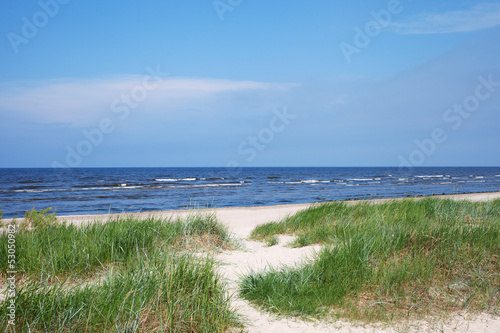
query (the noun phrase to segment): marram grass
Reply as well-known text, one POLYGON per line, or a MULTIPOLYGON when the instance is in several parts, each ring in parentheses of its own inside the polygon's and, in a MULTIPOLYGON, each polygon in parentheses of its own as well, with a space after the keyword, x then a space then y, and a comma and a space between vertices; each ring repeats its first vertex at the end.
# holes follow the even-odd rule
POLYGON ((391 320, 408 316, 418 317, 433 314, 449 314, 456 310, 483 311, 500 314, 500 265, 498 261, 500 253, 500 200, 477 203, 429 198, 431 199, 393 201, 377 204, 360 203, 353 205, 338 202, 319 205, 300 212, 281 221, 257 227, 252 234, 253 239, 267 240, 278 234, 296 235, 295 247, 318 243, 326 245, 313 260, 298 267, 275 268, 267 272, 249 274, 241 281, 240 292, 244 298, 274 313, 298 316, 315 316, 334 315, 355 320, 391 320))
MULTIPOLYGON (((200 260, 186 254, 180 255, 155 254, 154 261, 143 256, 136 266, 109 272, 97 282, 80 285, 67 286, 62 283, 49 283, 31 280, 21 287, 16 298, 16 314, 18 331, 79 332, 225 332, 237 323, 237 317, 230 308, 223 284, 214 272, 214 263, 211 259, 200 260)), ((5 306, 0 311, 5 312, 5 306)))
MULTIPOLYGON (((160 248, 165 251, 180 250, 194 250, 202 248, 222 248, 231 246, 227 229, 218 223, 214 215, 199 215, 193 214, 184 220, 167 220, 155 218, 140 220, 133 218, 121 218, 112 220, 105 223, 95 222, 87 225, 77 226, 70 224, 51 224, 45 227, 28 230, 21 230, 16 236, 16 257, 17 265, 16 270, 24 276, 35 276, 44 278, 70 275, 77 276, 88 274, 111 265, 135 265, 137 251, 147 254, 160 248)), ((7 235, 0 235, 0 257, 7 256, 7 235)), ((5 272, 7 268, 7 261, 0 261, 0 272, 5 272)))
MULTIPOLYGON (((16 235, 17 284, 15 328, 7 323, 7 302, 0 303, 0 330, 21 332, 224 332, 241 325, 238 317, 230 305, 225 286, 215 271, 214 261, 206 252, 204 256, 189 254, 193 251, 231 247, 231 241, 226 229, 211 215, 199 215, 193 214, 186 219, 174 221, 150 218, 146 220, 128 219, 118 219, 104 223, 94 223, 80 227, 43 221, 36 228, 21 228, 16 235)), ((5 234, 0 239, 0 256, 5 256, 5 234)), ((4 281, 8 269, 2 262, 1 274, 4 281)))

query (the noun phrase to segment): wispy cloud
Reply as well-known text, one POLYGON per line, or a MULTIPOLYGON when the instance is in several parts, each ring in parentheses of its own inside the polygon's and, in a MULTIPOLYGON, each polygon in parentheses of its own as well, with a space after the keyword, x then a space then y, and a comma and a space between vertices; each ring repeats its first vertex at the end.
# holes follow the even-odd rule
MULTIPOLYGON (((81 126, 94 122, 98 118, 110 113, 112 102, 126 94, 130 94, 131 90, 142 84, 144 76, 135 75, 104 79, 77 79, 51 80, 40 82, 30 82, 0 83, 0 113, 5 112, 16 114, 31 121, 39 123, 63 123, 81 126)), ((164 78, 153 90, 149 91, 144 103, 152 110, 167 110, 205 107, 226 96, 231 95, 259 94, 271 96, 285 92, 298 85, 294 83, 282 83, 192 78, 164 78)))
POLYGON ((392 28, 396 33, 403 34, 439 34, 465 32, 479 30, 494 27, 500 25, 500 3, 483 3, 467 10, 460 10, 443 13, 430 13, 421 15, 415 18, 411 21, 392 24, 392 28))

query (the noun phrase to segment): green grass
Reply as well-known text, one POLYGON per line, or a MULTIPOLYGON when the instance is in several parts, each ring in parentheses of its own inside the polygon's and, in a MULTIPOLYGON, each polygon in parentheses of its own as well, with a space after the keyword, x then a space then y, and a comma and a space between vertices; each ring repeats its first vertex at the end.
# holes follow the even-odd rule
MULTIPOLYGON (((194 214, 185 220, 177 220, 173 221, 151 218, 140 221, 134 218, 117 219, 104 223, 97 222, 79 227, 71 224, 53 224, 45 227, 22 231, 16 235, 16 247, 17 271, 24 276, 51 277, 71 275, 79 276, 93 272, 97 269, 101 269, 111 264, 116 265, 126 265, 135 264, 137 251, 147 254, 159 248, 165 251, 173 249, 186 249, 193 250, 204 247, 230 247, 229 235, 225 227, 219 224, 213 215, 200 216, 194 214)), ((0 257, 7 257, 7 235, 0 235, 0 257)), ((4 273, 7 269, 7 262, 3 260, 0 264, 0 271, 4 273)))
POLYGON ((274 235, 267 238, 266 238, 265 242, 268 247, 271 247, 277 245, 279 243, 279 239, 278 235, 274 235))
MULTIPOLYGON (((17 328, 21 331, 36 331, 63 332, 71 331, 86 332, 150 332, 154 331, 177 332, 224 332, 234 325, 237 319, 233 311, 229 309, 229 302, 225 295, 224 286, 214 272, 214 264, 212 260, 198 260, 188 255, 172 255, 156 254, 153 261, 141 255, 137 266, 106 274, 99 283, 92 283, 68 287, 62 283, 48 284, 44 282, 30 281, 19 290, 16 300, 18 324, 17 328)), ((5 307, 0 310, 5 311, 5 307)))
POLYGON ((456 310, 500 312, 500 268, 498 260, 500 253, 500 200, 478 203, 436 199, 394 201, 378 204, 361 203, 353 205, 345 203, 331 203, 315 206, 283 220, 257 227, 252 233, 253 239, 266 240, 278 234, 296 235, 295 247, 319 243, 326 246, 312 261, 299 267, 276 268, 264 273, 253 273, 246 276, 241 283, 241 293, 244 298, 274 313, 298 316, 313 316, 334 315, 357 320, 392 320, 406 316, 425 316, 429 314, 448 314, 456 310))
MULTIPOLYGON (((211 215, 199 215, 193 214, 186 219, 173 221, 150 218, 143 221, 131 218, 114 220, 106 223, 94 223, 80 227, 64 224, 41 222, 38 227, 20 228, 16 236, 17 293, 16 298, 16 332, 148 332, 153 331, 176 332, 224 332, 241 325, 239 319, 230 306, 224 284, 215 272, 215 263, 208 252, 202 257, 189 252, 229 248, 232 244, 226 229, 211 215)), ((14 331, 12 326, 7 325, 8 303, 4 302, 0 304, 0 329, 14 331)), ((6 255, 6 235, 0 235, 0 257, 6 255)), ((5 282, 8 269, 2 260, 1 277, 5 282)))

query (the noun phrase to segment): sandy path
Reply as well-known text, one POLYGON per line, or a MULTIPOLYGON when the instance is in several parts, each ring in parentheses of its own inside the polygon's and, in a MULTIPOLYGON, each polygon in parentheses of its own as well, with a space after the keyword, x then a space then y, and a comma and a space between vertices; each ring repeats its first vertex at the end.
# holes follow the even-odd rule
MULTIPOLYGON (((248 332, 351 332, 356 333, 375 332, 487 332, 500 332, 500 318, 481 315, 474 318, 468 318, 466 314, 459 314, 445 322, 403 323, 397 326, 389 327, 356 326, 350 323, 338 321, 329 323, 325 322, 306 322, 298 320, 278 318, 272 315, 259 311, 237 296, 237 288, 240 277, 250 271, 261 271, 284 264, 289 265, 299 264, 313 256, 314 252, 319 250, 320 246, 313 246, 295 249, 285 246, 294 238, 285 236, 281 237, 278 246, 268 247, 261 243, 247 240, 251 231, 255 226, 284 218, 310 206, 312 204, 295 204, 289 205, 254 207, 241 207, 210 209, 206 211, 216 213, 218 220, 228 226, 231 232, 241 243, 243 249, 235 251, 224 251, 215 258, 221 263, 219 271, 227 280, 233 306, 246 320, 248 332)), ((132 215, 142 217, 154 216, 169 218, 184 217, 193 212, 187 211, 163 211, 126 214, 73 216, 59 217, 60 220, 65 220, 71 223, 78 224, 99 220, 104 221, 122 215, 132 215)), ((489 193, 467 194, 443 196, 435 196, 450 198, 457 200, 483 201, 500 198, 500 192, 489 193)), ((369 200, 375 203, 392 199, 369 200)), ((349 201, 353 204, 361 201, 349 201)))
MULTIPOLYGON (((483 315, 472 318, 466 318, 464 314, 459 314, 445 322, 402 323, 396 327, 357 326, 350 323, 339 321, 329 323, 325 322, 306 322, 298 320, 279 318, 267 313, 259 311, 237 296, 237 289, 240 276, 249 271, 262 271, 267 269, 271 266, 276 267, 283 264, 290 265, 299 264, 311 257, 321 247, 315 246, 293 249, 285 246, 294 238, 281 236, 278 246, 267 247, 262 243, 246 240, 252 229, 259 224, 278 220, 310 206, 310 204, 263 207, 224 209, 217 210, 218 219, 227 225, 236 237, 240 238, 245 250, 241 251, 226 251, 216 257, 221 262, 220 273, 226 277, 232 297, 232 304, 246 319, 247 325, 246 329, 250 332, 351 332, 355 333, 376 332, 500 332, 500 318, 492 318, 487 315, 483 315)), ((457 200, 485 201, 500 197, 500 193, 487 193, 445 196, 457 200)), ((387 201, 384 199, 372 201, 377 202, 387 201)))

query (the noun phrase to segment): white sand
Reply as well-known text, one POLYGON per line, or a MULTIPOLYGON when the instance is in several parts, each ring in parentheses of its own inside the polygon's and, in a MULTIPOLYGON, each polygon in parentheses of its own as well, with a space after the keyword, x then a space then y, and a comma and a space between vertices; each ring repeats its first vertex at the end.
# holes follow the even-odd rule
MULTIPOLYGON (((275 267, 283 264, 290 265, 299 264, 312 256, 314 252, 319 250, 320 246, 314 246, 295 249, 284 246, 294 238, 282 236, 277 246, 267 247, 263 244, 246 240, 251 230, 257 225, 278 220, 310 206, 310 204, 301 204, 299 205, 290 205, 261 207, 217 209, 217 216, 219 220, 229 226, 233 233, 241 239, 246 251, 227 251, 217 257, 223 264, 219 271, 227 278, 232 296, 233 305, 247 320, 247 331, 252 332, 351 332, 355 333, 368 332, 488 332, 500 332, 500 317, 493 318, 485 314, 471 318, 467 318, 467 314, 458 314, 445 322, 432 319, 427 322, 411 323, 403 323, 390 327, 358 326, 351 323, 339 321, 331 323, 321 322, 310 322, 280 318, 264 312, 259 311, 237 296, 237 284, 241 275, 249 271, 262 271, 271 266, 275 267)), ((442 196, 458 200, 485 201, 500 197, 500 192, 495 193, 488 193, 442 196)), ((375 203, 387 201, 383 200, 371 200, 375 203)), ((350 201, 354 204, 360 201, 350 201)))
MULTIPOLYGON (((277 246, 267 247, 260 243, 246 240, 250 232, 255 226, 268 222, 278 220, 306 208, 312 204, 295 204, 274 206, 222 208, 207 211, 215 212, 219 221, 227 225, 232 233, 241 240, 243 250, 223 252, 216 257, 221 263, 219 271, 227 280, 232 299, 232 304, 246 319, 247 325, 246 329, 250 332, 389 332, 500 332, 500 317, 491 317, 485 314, 473 317, 469 317, 467 313, 458 313, 451 319, 444 321, 431 320, 427 322, 403 323, 389 327, 358 326, 354 324, 340 321, 331 323, 323 322, 308 322, 297 320, 279 318, 256 309, 237 296, 237 284, 241 275, 249 271, 260 271, 283 264, 290 265, 299 264, 312 256, 314 252, 319 250, 320 246, 315 246, 300 248, 290 248, 285 246, 293 238, 282 236, 277 246)), ((459 200, 484 201, 500 197, 500 192, 486 193, 440 196, 459 200)), ((98 220, 105 221, 118 215, 92 215, 59 217, 59 219, 78 224, 98 220)), ((170 217, 183 217, 190 213, 189 211, 165 211, 128 214, 127 215, 170 217)), ((390 199, 370 200, 374 203, 386 201, 390 199)), ((361 201, 349 201, 354 204, 361 201)))

